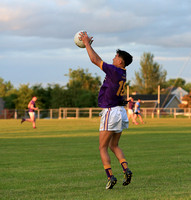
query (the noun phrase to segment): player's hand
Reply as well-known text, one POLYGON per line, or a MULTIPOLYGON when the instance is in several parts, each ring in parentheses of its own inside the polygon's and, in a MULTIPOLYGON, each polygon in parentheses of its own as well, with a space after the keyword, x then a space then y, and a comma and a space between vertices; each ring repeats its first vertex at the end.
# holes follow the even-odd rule
POLYGON ((93 41, 93 37, 89 37, 87 34, 87 32, 81 32, 80 35, 79 39, 81 39, 86 47, 86 45, 91 45, 93 41))

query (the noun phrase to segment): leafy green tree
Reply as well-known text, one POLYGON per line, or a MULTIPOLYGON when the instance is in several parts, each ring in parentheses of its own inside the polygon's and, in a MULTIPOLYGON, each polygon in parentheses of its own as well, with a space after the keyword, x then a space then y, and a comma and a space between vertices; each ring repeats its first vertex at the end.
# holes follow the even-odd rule
POLYGON ((6 82, 5 80, 4 82, 4 79, 0 77, 0 97, 5 97, 8 91, 12 90, 14 88, 10 81, 6 82))
POLYGON ((91 73, 88 72, 88 69, 85 70, 80 68, 76 70, 69 69, 69 74, 66 76, 69 76, 69 83, 67 84, 67 88, 66 97, 68 100, 68 96, 70 99, 69 102, 66 100, 69 104, 68 103, 69 107, 92 107, 97 106, 97 98, 100 86, 101 86, 101 78, 98 76, 93 77, 91 73), (70 95, 70 97, 69 96, 67 95, 70 95))
POLYGON ((80 92, 78 96, 78 98, 76 98, 76 107, 97 107, 97 94, 94 93, 90 91, 86 90, 81 90, 78 92, 80 92))
POLYGON ((98 92, 101 84, 101 78, 99 76, 93 77, 91 73, 88 72, 88 69, 85 70, 80 68, 76 70, 69 69, 69 74, 66 76, 69 76, 69 83, 67 84, 67 88, 72 88, 76 89, 81 88, 94 92, 98 92))
POLYGON ((161 66, 156 62, 154 62, 154 55, 153 55, 150 53, 144 53, 142 57, 141 58, 140 63, 141 67, 140 71, 136 71, 135 74, 134 86, 137 92, 141 94, 153 94, 157 92, 158 85, 160 85, 162 86, 166 79, 167 72, 165 71, 167 70, 162 70, 162 66, 161 66))
POLYGON ((5 102, 4 107, 8 109, 14 109, 15 107, 15 101, 17 97, 17 91, 18 90, 14 89, 14 87, 10 81, 7 81, 7 82, 3 80, 5 79, 1 78, 0 79, 0 97, 3 98, 4 102, 5 102))
POLYGON ((186 81, 185 80, 181 78, 176 78, 178 79, 169 79, 167 82, 166 80, 165 87, 173 87, 171 86, 176 87, 182 87, 182 89, 185 85, 186 81))
POLYGON ((173 87, 180 87, 184 89, 189 92, 191 91, 191 84, 190 82, 186 83, 186 81, 182 78, 178 77, 180 78, 174 79, 169 79, 169 80, 165 82, 164 86, 166 87, 164 88, 173 87))
POLYGON ((62 105, 64 106, 62 107, 76 107, 76 100, 78 96, 78 93, 75 93, 80 91, 76 90, 75 91, 71 88, 68 89, 67 88, 64 92, 62 105))
POLYGON ((37 96, 38 100, 37 100, 39 108, 43 109, 47 109, 51 108, 51 98, 52 86, 49 84, 47 88, 43 88, 42 85, 43 84, 37 84, 35 85, 34 85, 30 88, 33 90, 34 96, 37 96))
POLYGON ((7 109, 15 109, 16 105, 15 104, 16 101, 18 96, 17 97, 17 92, 18 91, 14 90, 15 91, 8 94, 4 97, 3 96, 4 103, 5 101, 4 107, 7 109))
MULTIPOLYGON (((21 84, 18 90, 17 94, 17 98, 15 102, 15 108, 18 109, 27 109, 28 104, 29 102, 32 98, 34 94, 32 89, 30 87, 29 89, 29 84, 21 84)), ((37 106, 38 108, 38 103, 37 106)))
POLYGON ((64 107, 64 87, 59 85, 60 84, 55 84, 52 86, 51 95, 50 93, 51 97, 51 101, 50 102, 51 108, 55 108, 64 107))
POLYGON ((184 87, 184 89, 191 93, 191 83, 189 82, 190 83, 186 83, 184 87))

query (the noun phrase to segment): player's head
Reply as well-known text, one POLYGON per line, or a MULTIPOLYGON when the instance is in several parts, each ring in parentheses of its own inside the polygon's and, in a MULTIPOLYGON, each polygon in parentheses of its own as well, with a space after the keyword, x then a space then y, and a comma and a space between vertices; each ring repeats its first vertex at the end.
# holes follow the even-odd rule
POLYGON ((134 101, 133 97, 130 97, 130 100, 133 101, 134 101))
POLYGON ((32 101, 36 101, 37 99, 37 97, 35 95, 32 99, 32 101))
POLYGON ((116 52, 121 59, 122 57, 122 59, 124 62, 124 67, 127 66, 132 63, 133 59, 133 58, 128 52, 118 49, 117 48, 116 52))

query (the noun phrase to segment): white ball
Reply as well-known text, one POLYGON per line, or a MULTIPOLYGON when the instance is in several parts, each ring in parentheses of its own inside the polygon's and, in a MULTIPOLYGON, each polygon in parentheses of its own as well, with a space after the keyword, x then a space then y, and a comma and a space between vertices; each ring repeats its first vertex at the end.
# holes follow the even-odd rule
POLYGON ((74 41, 77 46, 81 48, 85 48, 85 46, 83 42, 79 37, 80 37, 80 34, 81 32, 86 33, 84 32, 88 33, 87 32, 83 30, 78 32, 77 32, 74 37, 74 41))

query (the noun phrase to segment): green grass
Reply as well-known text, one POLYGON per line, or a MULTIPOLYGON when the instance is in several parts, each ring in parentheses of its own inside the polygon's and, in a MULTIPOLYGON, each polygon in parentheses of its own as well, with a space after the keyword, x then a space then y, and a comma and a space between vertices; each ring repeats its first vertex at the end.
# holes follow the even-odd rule
POLYGON ((118 178, 118 182, 112 190, 105 190, 105 187, 107 179, 101 161, 98 148, 99 126, 99 118, 92 119, 76 119, 54 120, 41 120, 37 121, 37 130, 32 130, 32 124, 26 122, 21 125, 19 120, 0 120, 0 200, 19 200, 64 200, 142 200, 157 199, 172 200, 177 199, 186 200, 191 199, 191 119, 147 119, 146 124, 137 126, 130 124, 129 129, 124 131, 120 141, 120 145, 126 156, 130 168, 133 172, 133 176, 132 183, 126 187, 122 186, 123 175, 121 166, 111 152, 113 174, 118 178))

